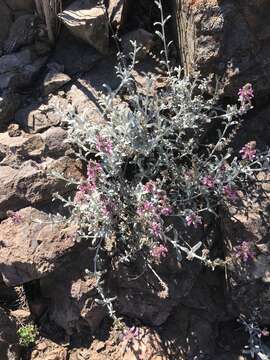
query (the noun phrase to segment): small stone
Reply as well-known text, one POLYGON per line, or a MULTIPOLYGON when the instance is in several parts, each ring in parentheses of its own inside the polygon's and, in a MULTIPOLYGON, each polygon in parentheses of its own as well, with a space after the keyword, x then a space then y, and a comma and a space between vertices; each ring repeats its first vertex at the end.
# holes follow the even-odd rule
POLYGON ((100 352, 106 348, 106 344, 102 342, 98 342, 98 343, 95 349, 97 352, 100 352))
POLYGON ((51 93, 53 93, 60 88, 66 84, 70 81, 71 81, 71 78, 67 75, 66 74, 57 72, 52 70, 46 76, 44 80, 43 89, 44 95, 46 96, 51 93))
POLYGON ((10 124, 8 127, 8 135, 11 137, 17 137, 21 135, 22 131, 20 129, 18 124, 10 124))

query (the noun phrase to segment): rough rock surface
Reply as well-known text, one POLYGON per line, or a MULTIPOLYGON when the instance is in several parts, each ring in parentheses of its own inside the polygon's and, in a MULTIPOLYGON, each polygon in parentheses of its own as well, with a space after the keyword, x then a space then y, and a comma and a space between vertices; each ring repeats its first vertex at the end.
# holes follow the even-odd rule
POLYGON ((199 358, 206 359, 215 359, 214 356, 219 329, 216 324, 224 322, 228 319, 226 304, 224 298, 224 276, 222 272, 213 272, 209 270, 201 272, 189 294, 180 301, 179 305, 176 306, 166 322, 162 327, 161 334, 162 338, 167 346, 170 358, 179 360, 199 358))
POLYGON ((57 160, 49 159, 40 165, 31 160, 25 161, 19 168, 15 168, 5 165, 0 166, 0 217, 5 217, 8 210, 16 210, 24 206, 30 205, 45 204, 51 201, 52 197, 55 192, 65 193, 70 190, 65 185, 64 181, 53 176, 47 175, 51 172, 55 172, 76 179, 80 179, 82 175, 81 163, 79 163, 67 157, 63 157, 57 160))
MULTIPOLYGON (((170 257, 163 261, 163 263, 159 268, 158 272, 163 284, 160 281, 150 270, 144 271, 141 270, 142 274, 138 276, 138 269, 142 269, 144 265, 139 262, 130 266, 122 264, 116 269, 110 272, 109 279, 109 285, 113 283, 113 293, 117 298, 117 306, 120 314, 127 316, 133 319, 139 319, 145 323, 154 326, 160 326, 166 321, 174 307, 185 297, 189 294, 201 270, 201 263, 186 261, 180 264, 177 262, 176 257, 170 257)), ((173 219, 169 221, 173 221, 188 243, 192 244, 203 236, 203 232, 200 228, 195 231, 187 231, 182 224, 173 219)))
POLYGON ((70 82, 71 78, 66 74, 61 72, 58 72, 54 70, 51 70, 46 76, 44 80, 43 88, 43 92, 45 96, 55 92, 57 90, 69 82, 70 82))
POLYGON ((269 29, 270 11, 268 0, 252 1, 243 0, 239 1, 229 0, 225 1, 213 0, 182 0, 174 1, 178 15, 178 30, 182 62, 187 72, 192 72, 196 67, 204 74, 214 73, 223 77, 225 94, 233 97, 237 97, 237 90, 248 81, 254 85, 256 96, 267 95, 270 89, 270 64, 269 60, 270 52, 270 33, 269 29))
POLYGON ((226 255, 232 259, 229 268, 229 277, 232 299, 239 310, 244 314, 249 317, 256 315, 257 320, 263 324, 269 324, 270 320, 270 311, 269 307, 270 295, 270 266, 269 245, 270 241, 269 216, 269 195, 270 191, 269 184, 269 178, 264 177, 260 180, 264 181, 261 186, 254 195, 252 204, 245 203, 243 210, 239 210, 231 206, 224 214, 222 219, 224 243, 227 251, 226 255), (244 241, 248 244, 247 259, 244 258, 245 253, 245 247, 242 253, 239 248, 244 241), (253 313, 256 308, 256 314, 253 313))
POLYGON ((65 152, 70 148, 70 145, 66 142, 65 141, 67 137, 67 131, 66 131, 60 127, 52 127, 43 133, 42 132, 42 137, 45 144, 45 152, 46 156, 48 156, 52 158, 57 158, 61 156, 64 156, 65 152))
POLYGON ((52 97, 48 104, 34 103, 26 107, 21 109, 16 113, 15 118, 15 122, 19 124, 21 128, 30 133, 36 133, 41 132, 46 130, 52 126, 56 126, 60 124, 62 117, 60 113, 56 111, 57 105, 62 101, 61 97, 52 97))
POLYGON ((97 295, 97 291, 95 287, 96 282, 94 278, 86 274, 85 270, 89 265, 93 256, 93 252, 85 249, 85 246, 75 251, 74 250, 69 258, 69 262, 47 277, 42 279, 40 285, 42 294, 45 298, 49 299, 48 312, 49 319, 65 331, 66 334, 70 336, 82 333, 95 333, 99 328, 101 322, 104 318, 106 314, 106 310, 95 302, 97 295))
POLYGON ((4 130, 12 121, 13 117, 15 113, 18 109, 21 103, 21 96, 17 93, 12 91, 6 90, 0 93, 0 130, 4 130))
POLYGON ((125 0, 109 0, 109 3, 107 9, 110 22, 112 26, 115 30, 119 30, 123 25, 124 22, 126 18, 127 6, 127 1, 125 0))
POLYGON ((0 273, 5 283, 10 286, 16 286, 42 277, 53 270, 59 264, 66 253, 76 246, 76 228, 72 227, 68 227, 62 219, 50 217, 48 214, 33 208, 29 207, 21 210, 0 224, 1 253, 0 260, 0 273))
POLYGON ((27 14, 19 17, 14 21, 10 29, 9 36, 5 42, 4 46, 4 50, 6 53, 10 53, 14 52, 18 50, 23 46, 32 44, 34 40, 36 29, 35 25, 35 21, 36 17, 31 14, 27 14))
POLYGON ((14 53, 5 55, 0 58, 0 90, 18 88, 18 87, 27 86, 45 63, 48 57, 39 57, 35 54, 31 48, 26 48, 14 53))
POLYGON ((44 340, 38 343, 35 347, 35 348, 31 354, 30 360, 68 360, 68 349, 63 346, 58 345, 47 339, 44 339, 44 340))
POLYGON ((64 24, 74 36, 82 40, 96 48, 100 53, 104 54, 108 53, 109 41, 109 33, 108 24, 105 11, 103 6, 99 4, 94 0, 76 0, 65 10, 62 13, 58 15, 64 24))
POLYGON ((17 334, 18 326, 15 319, 9 314, 4 309, 0 308, 0 356, 1 360, 9 360, 13 359, 15 360, 19 360, 18 345, 18 338, 17 334))
POLYGON ((1 52, 3 43, 6 39, 9 33, 9 31, 12 21, 12 15, 10 10, 6 3, 4 1, 0 1, 0 12, 1 16, 0 33, 0 54, 1 52))
POLYGON ((103 343, 97 340, 93 341, 92 345, 90 349, 78 350, 73 353, 70 358, 72 360, 86 359, 103 360, 111 359, 112 360, 116 360, 120 359, 127 360, 168 360, 165 350, 163 348, 161 340, 158 334, 153 330, 148 329, 144 327, 137 328, 138 335, 135 336, 129 344, 127 341, 115 338, 115 334, 112 334, 110 338, 103 343))
POLYGON ((56 44, 55 49, 52 56, 52 60, 64 66, 64 71, 69 75, 73 75, 82 72, 87 72, 92 68, 102 59, 102 55, 92 46, 87 43, 81 42, 76 39, 67 29, 63 29, 56 44))

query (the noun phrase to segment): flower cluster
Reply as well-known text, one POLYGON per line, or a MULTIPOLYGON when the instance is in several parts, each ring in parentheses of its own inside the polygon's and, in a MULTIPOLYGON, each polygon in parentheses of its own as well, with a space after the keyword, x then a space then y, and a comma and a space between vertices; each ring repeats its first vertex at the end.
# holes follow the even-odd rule
POLYGON ((256 156, 256 142, 253 142, 255 141, 247 143, 240 151, 240 155, 241 154, 243 160, 254 160, 254 159, 256 156))
POLYGON ((188 226, 194 225, 193 226, 196 228, 200 225, 202 224, 202 217, 197 215, 197 214, 193 212, 191 213, 190 214, 186 216, 186 221, 188 226))
POLYGON ((238 94, 239 96, 238 101, 239 101, 241 105, 240 110, 241 114, 243 114, 251 108, 251 101, 254 97, 254 94, 252 84, 248 83, 241 88, 240 87, 238 94))
POLYGON ((202 182, 203 185, 210 189, 214 188, 215 184, 215 178, 214 180, 213 176, 209 175, 207 175, 203 177, 202 182))
POLYGON ((150 252, 151 257, 153 258, 156 263, 160 263, 162 258, 164 258, 166 257, 168 252, 168 248, 165 246, 161 244, 159 245, 154 245, 150 252))
POLYGON ((17 212, 11 211, 10 210, 9 214, 8 214, 11 219, 13 224, 16 225, 18 225, 22 223, 23 222, 23 218, 22 215, 17 212))
POLYGON ((235 247, 235 254, 236 258, 238 258, 243 261, 246 262, 249 260, 254 259, 255 255, 255 253, 253 249, 253 243, 251 242, 243 241, 241 244, 235 247))
POLYGON ((97 151, 107 153, 105 154, 112 155, 113 151, 113 148, 112 141, 108 138, 103 137, 99 135, 96 138, 96 147, 97 151))
POLYGON ((252 86, 250 83, 248 83, 241 88, 240 88, 238 93, 239 97, 239 101, 243 104, 244 103, 251 103, 252 98, 254 98, 254 94, 252 86))
POLYGON ((133 342, 134 340, 138 338, 139 334, 139 329, 137 327, 133 326, 130 328, 126 328, 123 332, 122 340, 127 344, 129 344, 133 342))
POLYGON ((155 238, 162 238, 162 216, 168 216, 172 214, 173 210, 170 205, 169 200, 167 196, 166 191, 159 189, 157 183, 153 181, 149 181, 143 186, 139 185, 137 189, 137 198, 138 200, 137 213, 139 217, 139 221, 141 222, 143 227, 149 229, 151 235, 155 238))

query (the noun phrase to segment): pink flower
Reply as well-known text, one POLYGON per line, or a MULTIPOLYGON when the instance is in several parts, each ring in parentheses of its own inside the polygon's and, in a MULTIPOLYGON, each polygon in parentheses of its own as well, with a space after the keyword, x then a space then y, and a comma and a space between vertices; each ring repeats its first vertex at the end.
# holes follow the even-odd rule
POLYGON ((162 228, 160 224, 155 222, 154 221, 151 225, 151 232, 153 236, 157 238, 160 237, 161 237, 162 228))
POLYGON ((230 187, 229 185, 225 185, 223 188, 224 193, 228 198, 229 199, 233 201, 235 201, 238 197, 237 192, 230 187))
POLYGON ((156 245, 151 249, 150 254, 154 259, 155 261, 159 263, 162 260, 160 259, 167 256, 168 250, 164 245, 156 245))
POLYGON ((161 209, 161 214, 165 216, 168 216, 172 214, 173 210, 171 207, 167 206, 161 209))
POLYGON ((148 193, 155 193, 156 191, 156 185, 154 181, 151 180, 147 182, 144 186, 144 191, 148 193))
POLYGON ((200 225, 202 224, 202 218, 195 213, 193 211, 192 213, 186 216, 186 221, 188 226, 192 225, 196 228, 200 225))
POLYGON ((133 327, 129 328, 125 330, 124 329, 123 337, 123 341, 127 342, 128 343, 132 342, 137 336, 138 338, 139 332, 138 327, 137 329, 134 325, 133 327))
POLYGON ((102 169, 101 165, 98 163, 91 160, 90 160, 88 164, 87 171, 87 178, 91 183, 95 183, 98 176, 101 173, 102 169))
POLYGON ((256 143, 257 142, 253 141, 248 143, 238 152, 242 155, 242 159, 253 160, 255 158, 256 154, 256 143))
POLYGON ((96 185, 94 184, 88 183, 84 183, 80 185, 79 184, 78 190, 85 194, 89 194, 90 193, 96 189, 96 185))
POLYGON ((23 217, 17 212, 15 212, 11 211, 10 213, 10 217, 13 223, 13 224, 18 225, 22 223, 23 219, 23 217))
POLYGON ((82 203, 85 199, 85 193, 81 191, 77 191, 74 198, 74 202, 78 203, 82 203))
POLYGON ((252 242, 247 242, 245 241, 240 244, 240 245, 235 247, 235 254, 237 258, 239 258, 245 262, 246 262, 250 259, 253 259, 255 256, 255 254, 253 250, 252 249, 253 245, 252 242))
POLYGON ((110 139, 103 137, 99 135, 96 138, 96 149, 101 152, 108 153, 106 154, 112 155, 112 141, 110 139))
POLYGON ((140 216, 145 214, 146 213, 150 214, 155 212, 154 205, 153 203, 149 201, 145 201, 138 209, 137 212, 140 216))
POLYGON ((207 187, 211 189, 212 188, 213 188, 215 184, 215 180, 214 179, 211 175, 206 175, 208 176, 204 176, 204 178, 202 180, 202 184, 207 187))
POLYGON ((96 185, 92 183, 83 183, 78 186, 78 190, 75 195, 74 200, 75 202, 79 203, 83 202, 86 198, 86 195, 88 195, 92 193, 96 188, 96 185))
POLYGON ((254 96, 254 94, 252 86, 250 83, 248 83, 241 88, 240 88, 238 93, 239 97, 238 100, 242 103, 240 104, 245 105, 247 103, 251 104, 251 100, 254 96))
POLYGON ((269 336, 269 331, 265 328, 261 331, 261 335, 266 337, 269 336))
POLYGON ((103 205, 102 211, 103 215, 112 217, 116 210, 116 204, 112 201, 108 199, 106 199, 102 202, 104 202, 104 207, 103 205))

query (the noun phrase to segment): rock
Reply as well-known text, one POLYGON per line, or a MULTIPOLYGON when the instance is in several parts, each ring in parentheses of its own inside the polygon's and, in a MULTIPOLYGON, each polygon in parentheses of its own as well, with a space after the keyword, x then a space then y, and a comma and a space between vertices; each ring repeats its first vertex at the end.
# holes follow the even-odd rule
POLYGON ((251 141, 256 141, 256 147, 260 150, 264 152, 270 147, 270 129, 269 125, 270 111, 270 107, 268 106, 262 110, 250 115, 242 124, 240 131, 236 135, 233 141, 232 146, 237 152, 247 143, 251 141))
POLYGON ((110 359, 115 360, 123 359, 124 360, 137 360, 141 359, 150 360, 165 360, 169 359, 166 354, 159 336, 156 332, 145 327, 141 327, 136 330, 137 334, 132 339, 130 343, 120 338, 124 335, 118 332, 118 342, 115 338, 115 334, 111 333, 110 337, 106 342, 101 342, 98 340, 94 340, 89 350, 76 350, 71 356, 71 360, 87 359, 104 360, 110 359))
POLYGON ((93 259, 93 251, 85 250, 79 250, 73 253, 67 265, 63 266, 52 274, 42 279, 40 283, 42 295, 49 300, 49 305, 47 311, 50 320, 61 328, 65 330, 66 334, 73 337, 77 336, 82 337, 82 333, 95 333, 99 328, 101 322, 104 318, 106 314, 106 309, 94 301, 98 296, 97 291, 95 287, 96 283, 95 279, 85 273, 85 269, 89 266, 89 262, 93 259))
POLYGON ((20 129, 18 124, 10 124, 8 127, 8 133, 9 137, 19 137, 22 133, 22 131, 20 129))
POLYGON ((9 5, 12 10, 17 11, 23 11, 30 12, 33 10, 34 6, 34 0, 9 0, 9 5))
POLYGON ((17 343, 18 345, 18 338, 17 333, 18 327, 14 318, 4 310, 0 307, 0 356, 1 360, 9 360, 13 359, 15 360, 19 360, 19 353, 17 343))
POLYGON ((5 217, 8 210, 17 210, 24 206, 31 205, 35 205, 43 203, 47 203, 51 201, 54 193, 58 192, 63 194, 70 190, 66 185, 64 181, 55 177, 49 176, 48 173, 55 172, 62 174, 68 178, 80 179, 82 170, 80 163, 67 157, 63 157, 57 160, 49 159, 40 165, 37 164, 31 160, 25 161, 19 168, 15 169, 9 166, 0 165, 0 218, 5 217))
POLYGON ((127 1, 123 0, 109 0, 108 7, 107 5, 107 10, 110 22, 112 26, 115 30, 119 30, 123 25, 124 21, 126 17, 127 7, 127 1))
POLYGON ((35 34, 35 21, 36 17, 31 14, 26 14, 28 15, 23 15, 17 18, 12 25, 9 33, 9 37, 7 39, 4 44, 4 49, 6 53, 10 53, 14 52, 18 50, 23 46, 32 44, 34 40, 35 34))
POLYGON ((0 12, 1 16, 0 31, 0 52, 1 54, 1 50, 2 44, 6 39, 9 33, 9 30, 11 26, 12 20, 12 14, 6 3, 2 0, 0 2, 0 12))
POLYGON ((18 88, 29 85, 33 78, 38 72, 45 63, 47 59, 46 55, 42 57, 37 57, 31 48, 25 48, 18 52, 0 57, 0 90, 9 89, 13 89, 18 88))
POLYGON ((43 87, 43 92, 45 96, 46 96, 51 93, 53 93, 60 88, 66 84, 70 81, 71 81, 71 78, 67 75, 66 74, 55 71, 50 71, 46 76, 44 80, 43 87))
POLYGON ((90 70, 102 57, 98 51, 94 47, 89 45, 82 42, 74 41, 74 37, 65 29, 62 29, 58 40, 55 47, 54 51, 52 55, 52 60, 58 63, 63 65, 65 72, 70 75, 73 75, 79 72, 85 72, 90 70))
POLYGON ((89 82, 85 82, 78 80, 78 85, 72 85, 70 90, 67 94, 67 99, 72 105, 73 110, 76 114, 80 114, 85 121, 89 121, 94 123, 103 121, 103 119, 97 105, 95 95, 95 88, 93 88, 89 82), (88 93, 92 95, 89 96, 87 95, 88 93))
POLYGON ((217 0, 208 1, 204 0, 182 0, 178 2, 174 1, 177 12, 180 54, 183 65, 187 73, 191 73, 196 67, 204 75, 212 73, 224 79, 223 87, 225 95, 236 98, 238 89, 246 83, 250 83, 254 85, 256 97, 263 96, 269 94, 270 86, 269 78, 270 74, 270 62, 264 60, 270 57, 270 32, 269 28, 270 12, 269 1, 261 0, 257 2, 244 1, 238 2, 231 0, 224 2, 217 0))
POLYGON ((33 208, 27 207, 16 213, 16 223, 14 223, 14 218, 11 217, 1 222, 0 227, 1 248, 0 265, 0 272, 4 282, 9 286, 14 286, 26 283, 35 279, 39 279, 52 271, 60 264, 63 259, 76 245, 76 227, 72 226, 68 226, 65 222, 48 214, 33 208))
POLYGON ((191 359, 212 359, 215 349, 218 336, 218 324, 228 320, 226 308, 226 303, 224 297, 224 276, 222 272, 207 270, 204 269, 199 276, 192 289, 188 295, 182 299, 180 304, 176 306, 165 324, 163 324, 160 335, 165 343, 170 345, 168 351, 170 358, 182 360, 191 359))
POLYGON ((68 360, 68 353, 67 349, 63 346, 57 344, 47 339, 44 339, 36 345, 34 350, 32 351, 29 359, 32 360, 68 360))
POLYGON ((29 137, 29 135, 24 133, 21 133, 20 136, 12 137, 10 136, 9 132, 2 132, 4 133, 0 133, 0 144, 1 148, 5 150, 6 155, 11 152, 11 153, 15 154, 21 148, 25 141, 27 141, 29 137))
POLYGON ((109 46, 109 32, 108 23, 105 10, 102 4, 98 4, 95 0, 76 0, 65 10, 60 14, 58 15, 64 24, 68 29, 76 38, 80 39, 96 48, 101 54, 107 54, 109 46))
MULTIPOLYGON (((103 78, 98 78, 100 71, 91 73, 91 75, 84 83, 79 80, 71 88, 67 93, 62 96, 58 95, 54 95, 49 97, 47 104, 38 103, 34 103, 18 111, 15 116, 15 122, 19 124, 21 128, 30 133, 37 133, 42 132, 53 126, 64 125, 66 122, 66 117, 69 112, 75 111, 76 114, 80 114, 83 117, 89 119, 89 121, 97 121, 101 119, 100 111, 98 109, 97 94, 94 90, 100 90, 103 78)), ((110 69, 105 69, 109 72, 110 69)))
POLYGON ((19 94, 12 91, 6 90, 1 93, 0 91, 0 129, 1 131, 5 129, 12 121, 14 115, 18 109, 21 103, 21 97, 19 94))
MULTIPOLYGON (((40 135, 33 135, 27 134, 18 129, 12 130, 9 131, 4 133, 0 133, 0 147, 4 153, 4 157, 1 162, 1 165, 7 165, 12 167, 19 168, 22 161, 31 159, 35 159, 40 161, 44 154, 45 148, 45 143, 40 135), (10 136, 10 135, 10 131, 13 131, 11 135, 18 135, 16 136, 10 136)), ((17 125, 16 123, 12 125, 17 125)))
POLYGON ((21 147, 17 152, 18 156, 19 156, 25 159, 30 159, 41 158, 43 154, 45 149, 45 145, 43 140, 41 136, 39 135, 35 135, 31 136, 23 143, 21 147))
POLYGON ((65 141, 67 137, 67 131, 63 129, 60 127, 51 127, 51 128, 44 132, 42 135, 43 140, 45 144, 45 148, 46 156, 49 156, 53 158, 57 158, 64 155, 67 150, 70 149, 70 145, 66 142, 65 141))
MULTIPOLYGON (((244 202, 244 207, 240 209, 233 206, 223 210, 222 219, 222 228, 227 258, 231 259, 228 269, 229 281, 231 292, 231 296, 237 310, 248 317, 252 316, 255 308, 256 310, 256 319, 260 324, 270 324, 270 309, 269 305, 270 297, 270 289, 269 285, 270 281, 270 251, 269 247, 270 239, 269 235, 270 233, 269 225, 270 221, 269 212, 269 190, 268 197, 263 183, 256 191, 256 196, 252 197, 251 203, 244 202)), ((269 177, 264 176, 264 180, 266 184, 269 177)))
POLYGON ((128 33, 123 36, 122 41, 122 45, 123 51, 125 55, 130 56, 130 53, 133 52, 134 48, 131 43, 131 41, 136 41, 137 46, 142 48, 137 52, 137 54, 136 58, 139 60, 143 60, 145 57, 151 50, 154 44, 154 40, 153 42, 154 37, 151 33, 143 29, 138 29, 136 30, 128 33))
MULTIPOLYGON (((64 116, 64 115, 57 111, 57 103, 61 102, 62 99, 59 97, 52 97, 47 105, 45 104, 34 103, 18 111, 15 115, 15 121, 19 124, 21 128, 30 133, 37 133, 46 130, 52 126, 58 126, 64 116)), ((67 102, 63 101, 63 107, 66 107, 67 102)))
POLYGON ((17 309, 10 312, 10 314, 15 318, 17 323, 21 325, 28 323, 31 321, 31 315, 29 310, 21 309, 17 309))
MULTIPOLYGON (((134 264, 124 265, 126 264, 119 264, 110 272, 107 286, 112 286, 111 292, 117 299, 115 306, 121 316, 123 315, 133 319, 138 319, 151 326, 160 326, 166 321, 174 307, 189 294, 201 270, 201 264, 195 261, 182 260, 180 265, 177 261, 176 255, 167 257, 158 269, 158 273, 163 283, 149 270, 143 271, 144 266, 139 260, 134 264), (142 275, 138 276, 139 271, 142 275)), ((202 235, 202 230, 200 229, 193 231, 186 229, 178 220, 171 217, 168 224, 173 222, 182 235, 191 246, 198 242, 202 235)), ((175 251, 171 248, 170 251, 175 251)))

